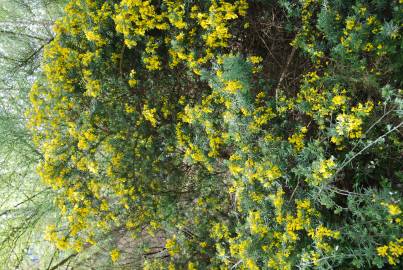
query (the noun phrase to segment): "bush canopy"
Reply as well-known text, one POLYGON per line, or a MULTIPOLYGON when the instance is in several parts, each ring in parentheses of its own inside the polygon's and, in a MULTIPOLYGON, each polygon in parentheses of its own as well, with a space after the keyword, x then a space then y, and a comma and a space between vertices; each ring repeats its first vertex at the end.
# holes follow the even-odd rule
POLYGON ((55 38, 45 47, 41 71, 30 92, 29 128, 36 146, 43 157, 36 170, 44 184, 54 189, 54 200, 61 218, 47 227, 45 238, 66 254, 84 254, 103 242, 103 257, 93 265, 110 263, 121 269, 346 269, 401 269, 403 249, 402 226, 402 95, 403 59, 402 46, 403 0, 296 1, 274 0, 210 0, 206 1, 174 0, 71 0, 65 8, 65 13, 54 25, 55 38))

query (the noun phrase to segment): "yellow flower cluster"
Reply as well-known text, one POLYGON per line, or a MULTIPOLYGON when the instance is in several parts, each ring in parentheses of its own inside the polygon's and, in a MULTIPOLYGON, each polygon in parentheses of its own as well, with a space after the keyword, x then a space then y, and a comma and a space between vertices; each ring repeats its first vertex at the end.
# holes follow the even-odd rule
MULTIPOLYGON (((335 87, 331 92, 327 92, 320 87, 310 87, 302 89, 299 95, 295 100, 280 96, 278 108, 269 107, 265 102, 265 93, 259 93, 256 97, 256 107, 250 106, 246 107, 241 105, 245 94, 239 90, 245 87, 236 77, 232 78, 223 70, 219 69, 216 73, 219 83, 213 87, 213 93, 202 100, 203 105, 187 106, 182 117, 184 123, 194 127, 202 126, 209 141, 209 145, 214 145, 214 138, 208 134, 217 134, 216 130, 210 122, 213 115, 226 125, 220 139, 226 145, 235 145, 236 147, 226 162, 228 171, 233 179, 231 191, 236 194, 237 210, 241 213, 245 210, 241 202, 249 200, 253 201, 255 205, 263 205, 267 202, 266 193, 254 189, 258 183, 269 191, 281 183, 280 179, 284 176, 279 166, 280 162, 275 160, 267 161, 261 161, 258 157, 261 152, 252 146, 243 144, 245 134, 240 134, 234 131, 226 132, 232 128, 233 123, 242 123, 242 127, 247 127, 247 134, 262 134, 266 142, 275 144, 285 140, 281 137, 268 132, 262 133, 265 128, 270 129, 270 124, 275 122, 278 117, 284 117, 289 110, 296 109, 299 104, 309 104, 310 108, 304 112, 312 118, 320 114, 322 120, 339 110, 346 111, 348 99, 344 90, 335 87)), ((321 256, 325 256, 332 251, 331 241, 339 238, 340 233, 332 230, 318 223, 319 214, 308 199, 295 200, 295 212, 288 210, 284 200, 285 191, 280 187, 275 194, 268 196, 274 208, 274 213, 265 213, 259 209, 255 210, 248 210, 246 219, 250 234, 259 237, 264 244, 261 248, 268 254, 267 265, 272 269, 291 269, 292 265, 289 259, 301 240, 308 236, 315 250, 308 252, 312 255, 311 262, 317 264, 321 256)), ((217 243, 216 247, 224 264, 228 266, 228 253, 242 260, 242 267, 246 269, 252 269, 257 265, 255 260, 248 254, 249 244, 248 236, 243 234, 231 237, 227 228, 220 223, 213 226, 211 236, 219 242, 228 241, 230 252, 222 243, 217 243)), ((336 167, 335 159, 323 159, 313 162, 311 170, 311 176, 306 179, 308 183, 316 186, 321 184, 332 177, 336 167)), ((293 135, 284 139, 295 146, 296 151, 301 151, 304 146, 304 139, 308 132, 308 128, 304 126, 293 135)), ((315 72, 307 75, 305 79, 307 84, 315 84, 321 79, 315 72)), ((365 108, 358 105, 357 110, 352 113, 358 117, 365 115, 365 108)), ((202 157, 206 155, 199 145, 201 164, 211 164, 211 162, 205 162, 202 157)), ((185 148, 192 149, 196 148, 195 144, 190 144, 190 137, 186 137, 187 142, 185 148)), ((220 161, 217 155, 212 156, 218 165, 220 161)), ((182 134, 183 123, 179 129, 182 134)))
POLYGON ((249 212, 248 218, 248 222, 250 227, 250 230, 252 234, 256 234, 262 236, 263 236, 268 232, 268 228, 266 224, 264 223, 262 219, 261 214, 259 211, 255 211, 253 212, 249 212))
POLYGON ((387 210, 389 215, 388 220, 390 222, 394 222, 401 225, 402 224, 401 217, 402 212, 401 209, 398 204, 392 203, 381 202, 381 205, 385 207, 387 210))
POLYGON ((110 255, 112 262, 116 262, 119 258, 120 257, 120 253, 119 250, 115 249, 113 249, 110 253, 110 255))
POLYGON ((242 84, 238 81, 227 81, 225 86, 224 90, 232 94, 237 92, 238 90, 242 89, 242 84))
MULTIPOLYGON (((71 0, 65 8, 66 15, 58 20, 55 27, 55 39, 45 48, 43 69, 46 79, 37 81, 33 86, 30 93, 32 109, 29 113, 31 117, 29 125, 35 134, 35 143, 44 155, 44 159, 37 168, 38 173, 43 181, 57 192, 56 204, 59 208, 62 215, 63 230, 59 229, 48 230, 47 239, 56 243, 59 248, 79 251, 83 245, 94 245, 99 234, 107 232, 116 226, 124 225, 134 233, 143 222, 149 223, 151 216, 149 209, 140 204, 145 189, 159 189, 158 181, 154 179, 147 181, 145 170, 140 164, 136 170, 128 169, 127 157, 144 160, 153 143, 153 138, 138 131, 138 127, 146 124, 156 128, 159 119, 153 103, 143 102, 144 106, 136 107, 132 99, 119 100, 118 96, 122 94, 121 86, 111 85, 104 77, 106 73, 121 75, 122 79, 128 79, 127 89, 137 87, 140 83, 138 69, 132 66, 127 71, 122 69, 126 50, 119 45, 112 53, 108 45, 111 40, 109 36, 112 18, 118 15, 109 1, 71 0), (134 123, 127 125, 116 132, 115 119, 112 114, 118 110, 131 116, 130 121, 136 116, 134 123), (131 179, 140 179, 137 186, 130 184, 131 179), (129 213, 139 213, 134 220, 129 213), (118 145, 126 145, 123 149, 118 145)), ((144 57, 157 55, 159 40, 154 41, 147 36, 143 45, 147 46, 146 55, 139 56, 140 61, 144 57)), ((152 5, 147 6, 143 0, 135 3, 141 6, 144 16, 151 15, 152 5)), ((159 168, 157 161, 152 161, 152 167, 159 168)), ((168 105, 163 113, 165 117, 169 109, 168 105)), ((158 203, 159 198, 152 198, 153 202, 158 203)), ((152 60, 149 65, 156 67, 152 60)), ((149 23, 147 18, 141 22, 149 23)), ((136 1, 122 1, 127 3, 136 1)))
POLYGON ((56 232, 56 225, 52 224, 46 227, 44 238, 45 240, 53 242, 58 249, 62 250, 66 250, 70 249, 79 252, 81 251, 83 247, 83 243, 81 240, 69 241, 67 237, 60 234, 56 232))
POLYGON ((173 256, 178 253, 180 249, 178 243, 177 245, 176 235, 174 235, 171 239, 167 239, 165 245, 165 247, 168 251, 171 256, 173 256))
POLYGON ((223 0, 217 1, 213 1, 209 4, 199 3, 195 3, 189 8, 185 8, 187 1, 182 1, 163 0, 161 4, 164 8, 157 8, 150 0, 144 1, 123 0, 116 7, 116 13, 113 17, 116 25, 117 32, 122 33, 125 39, 125 45, 129 48, 133 48, 146 41, 146 56, 142 58, 146 68, 151 71, 161 69, 162 62, 157 52, 163 46, 168 45, 171 58, 168 67, 175 68, 180 63, 184 63, 197 74, 200 74, 200 66, 213 58, 215 50, 228 47, 228 40, 232 37, 229 26, 230 22, 238 18, 246 15, 248 4, 246 0, 239 0, 232 2, 228 2, 223 0), (206 43, 202 45, 194 43, 195 35, 200 33, 202 39, 206 43), (160 31, 160 35, 154 37, 150 34, 156 30, 160 31))
MULTIPOLYGON (((268 260, 268 266, 274 269, 291 269, 291 265, 287 259, 297 244, 301 234, 304 233, 311 238, 317 251, 324 255, 332 250, 329 243, 325 241, 325 238, 329 240, 339 238, 340 234, 339 232, 331 230, 321 225, 315 227, 314 222, 318 216, 318 212, 312 207, 311 202, 307 199, 295 201, 296 207, 296 216, 288 212, 284 203, 284 191, 280 188, 276 194, 271 197, 272 202, 275 209, 276 221, 283 229, 283 231, 277 230, 273 232, 274 238, 266 249, 271 250, 270 254, 274 254, 276 255, 268 260)), ((315 253, 316 258, 314 261, 319 259, 319 254, 315 253)))
POLYGON ((388 211, 390 215, 395 216, 400 214, 401 213, 401 209, 395 204, 387 204, 388 211))
POLYGON ((156 127, 157 123, 156 116, 156 108, 150 109, 146 103, 143 107, 142 113, 145 119, 150 122, 153 127, 156 127))
POLYGON ((388 261, 388 263, 392 265, 396 265, 399 260, 399 258, 403 253, 403 238, 401 238, 396 241, 391 241, 386 245, 378 247, 377 250, 378 255, 382 257, 386 257, 388 261))
POLYGON ((373 102, 368 102, 363 106, 361 102, 356 106, 351 108, 352 114, 348 114, 344 113, 338 115, 336 119, 337 123, 335 128, 338 136, 331 139, 337 144, 338 138, 345 136, 352 139, 357 138, 361 138, 363 134, 362 133, 362 127, 363 117, 367 116, 371 111, 373 107, 373 102))
POLYGON ((319 185, 324 181, 329 179, 333 176, 333 172, 336 165, 333 158, 329 158, 331 159, 322 160, 314 163, 313 166, 313 171, 311 177, 306 180, 309 183, 315 185, 319 185))
POLYGON ((341 136, 347 136, 350 138, 360 138, 362 135, 362 119, 354 115, 344 114, 339 114, 337 117, 337 123, 336 130, 338 135, 341 136))
POLYGON ((304 147, 304 143, 303 140, 307 131, 307 129, 308 128, 304 127, 302 129, 301 127, 301 132, 293 134, 292 136, 288 138, 288 141, 292 144, 294 145, 296 151, 299 152, 304 147))

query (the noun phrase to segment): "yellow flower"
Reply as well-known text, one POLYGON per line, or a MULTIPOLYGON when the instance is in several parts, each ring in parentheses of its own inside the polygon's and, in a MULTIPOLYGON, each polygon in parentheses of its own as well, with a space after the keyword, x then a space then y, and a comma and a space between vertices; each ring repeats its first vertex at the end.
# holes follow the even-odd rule
POLYGON ((196 270, 197 269, 194 264, 195 263, 189 262, 188 265, 188 270, 196 270))
POLYGON ((74 244, 74 248, 76 252, 81 252, 83 247, 83 246, 82 242, 78 240, 78 242, 77 240, 74 244))
POLYGON ((304 137, 305 137, 303 133, 296 133, 289 137, 288 140, 289 142, 294 145, 297 152, 299 152, 304 146, 304 140, 303 142, 304 137))
POLYGON ((336 166, 332 156, 332 158, 326 160, 322 160, 318 162, 315 162, 314 167, 313 173, 311 178, 307 179, 307 183, 308 182, 314 185, 318 185, 322 183, 324 181, 332 177, 336 166))
POLYGON ((234 93, 235 93, 242 88, 242 84, 238 81, 227 81, 224 90, 228 92, 233 94, 234 93))
POLYGON ((69 248, 68 242, 67 242, 65 237, 61 237, 63 238, 56 239, 55 244, 57 248, 61 250, 65 250, 69 248))
POLYGON ((133 79, 129 79, 131 80, 128 80, 128 83, 130 87, 135 87, 137 84, 137 80, 133 79))
POLYGON ((354 28, 355 24, 355 20, 351 18, 349 19, 347 19, 346 22, 346 29, 348 30, 352 30, 354 28))
POLYGON ((158 56, 156 55, 152 55, 152 56, 143 58, 143 62, 146 64, 146 68, 151 71, 156 70, 160 70, 161 68, 161 63, 158 56))
POLYGON ((395 215, 399 215, 401 212, 400 208, 398 208, 400 207, 394 204, 389 204, 387 205, 389 214, 393 216, 395 215))
POLYGON ((258 270, 260 269, 252 259, 248 258, 245 263, 245 264, 247 268, 247 269, 254 270, 258 270))
POLYGON ((341 95, 335 95, 337 96, 333 97, 332 102, 334 105, 338 106, 343 105, 346 101, 346 97, 341 95))
POLYGON ((105 42, 106 41, 102 40, 101 36, 93 31, 87 31, 85 34, 87 39, 90 41, 97 43, 100 47, 101 46, 105 44, 105 42))
POLYGON ((403 253, 403 246, 400 244, 403 242, 403 238, 401 238, 396 241, 395 242, 391 241, 387 245, 381 246, 377 248, 377 254, 382 257, 387 257, 388 261, 388 263, 392 265, 396 265, 397 260, 403 253))
POLYGON ((135 111, 135 107, 131 105, 126 103, 125 106, 125 111, 128 113, 133 113, 135 111))
POLYGON ((257 235, 264 236, 268 231, 268 229, 263 220, 259 211, 255 211, 253 212, 251 211, 249 212, 248 221, 251 233, 257 235))
POLYGON ((145 119, 149 121, 153 127, 156 127, 157 121, 155 117, 156 113, 156 109, 154 107, 153 109, 149 109, 147 104, 146 103, 143 107, 143 111, 142 113, 145 119))
POLYGON ((316 266, 318 266, 319 263, 318 263, 320 256, 317 252, 311 252, 311 257, 312 263, 316 266))
POLYGON ((345 135, 349 137, 350 138, 361 138, 362 136, 362 119, 354 115, 350 114, 346 114, 342 113, 344 114, 339 114, 336 119, 337 119, 336 131, 338 135, 342 136, 345 135))
POLYGON ((110 253, 111 259, 114 263, 115 262, 119 259, 120 255, 120 254, 119 250, 115 249, 113 249, 110 253))
POLYGON ((57 237, 57 235, 55 231, 56 230, 56 226, 53 224, 49 225, 48 225, 45 230, 45 234, 44 239, 48 241, 54 241, 57 237))
POLYGON ((106 200, 102 200, 100 207, 101 211, 107 211, 109 209, 108 202, 106 200))
POLYGON ((253 64, 258 64, 262 62, 263 60, 264 59, 260 56, 250 56, 249 58, 248 56, 248 61, 252 63, 253 64))
POLYGON ((180 250, 176 240, 176 236, 174 236, 170 239, 167 239, 165 244, 165 248, 167 249, 169 254, 172 256, 173 256, 178 253, 179 253, 180 250))
POLYGON ((374 47, 371 43, 367 43, 364 48, 364 51, 370 52, 371 51, 375 48, 374 47))

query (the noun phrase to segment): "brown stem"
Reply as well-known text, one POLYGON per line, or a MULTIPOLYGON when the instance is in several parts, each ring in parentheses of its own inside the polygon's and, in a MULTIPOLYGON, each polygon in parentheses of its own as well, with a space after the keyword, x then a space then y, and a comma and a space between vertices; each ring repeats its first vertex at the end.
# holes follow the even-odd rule
POLYGON ((295 47, 297 46, 293 46, 292 50, 289 56, 288 57, 286 64, 281 74, 279 81, 275 90, 275 94, 276 102, 278 97, 278 92, 285 77, 288 70, 288 68, 295 54, 297 48, 295 47))

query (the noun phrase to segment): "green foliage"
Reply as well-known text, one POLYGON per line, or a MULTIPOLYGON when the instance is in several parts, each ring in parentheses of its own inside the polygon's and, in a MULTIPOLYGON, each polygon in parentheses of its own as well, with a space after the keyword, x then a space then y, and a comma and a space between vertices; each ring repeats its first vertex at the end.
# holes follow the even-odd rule
POLYGON ((29 125, 35 145, 43 157, 38 167, 40 179, 50 187, 61 218, 47 227, 45 238, 54 243, 63 256, 85 257, 95 253, 102 258, 94 265, 154 269, 303 269, 400 268, 403 251, 401 184, 402 69, 401 34, 403 2, 399 1, 169 1, 138 1, 134 0, 110 1, 72 0, 66 6, 65 15, 54 24, 55 38, 46 46, 41 72, 30 92, 29 125))
POLYGON ((33 143, 30 131, 26 128, 27 118, 24 113, 30 106, 28 95, 33 81, 40 65, 42 49, 52 38, 51 28, 52 24, 52 17, 57 15, 61 10, 60 4, 55 1, 21 1, 0 1, 0 146, 0 258, 1 264, 0 269, 21 269, 44 268, 53 263, 58 263, 58 251, 49 243, 42 238, 46 223, 57 221, 58 211, 50 202, 54 197, 54 193, 46 186, 41 183, 35 171, 35 167, 42 157, 33 143))

